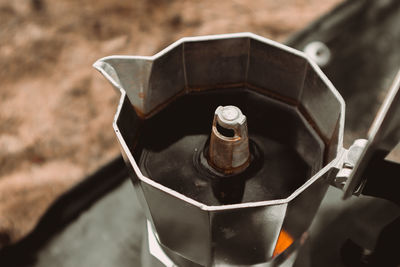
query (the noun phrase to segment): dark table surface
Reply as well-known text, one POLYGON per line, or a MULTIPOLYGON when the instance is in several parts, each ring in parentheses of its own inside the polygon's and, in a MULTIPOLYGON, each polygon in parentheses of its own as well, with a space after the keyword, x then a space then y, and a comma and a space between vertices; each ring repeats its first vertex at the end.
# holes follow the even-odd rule
MULTIPOLYGON (((63 267, 94 266, 98 267, 115 266, 126 267, 141 266, 140 261, 141 240, 145 229, 145 219, 137 202, 131 181, 127 181, 101 199, 88 210, 61 232, 57 234, 42 248, 36 253, 37 261, 33 266, 39 267, 56 266, 63 267)), ((309 247, 302 252, 299 266, 342 266, 339 254, 340 248, 347 238, 352 238, 353 240, 372 248, 381 228, 400 214, 398 207, 387 201, 369 197, 354 197, 349 200, 341 201, 342 192, 334 188, 330 188, 320 208, 318 215, 311 228, 310 233, 309 247)))

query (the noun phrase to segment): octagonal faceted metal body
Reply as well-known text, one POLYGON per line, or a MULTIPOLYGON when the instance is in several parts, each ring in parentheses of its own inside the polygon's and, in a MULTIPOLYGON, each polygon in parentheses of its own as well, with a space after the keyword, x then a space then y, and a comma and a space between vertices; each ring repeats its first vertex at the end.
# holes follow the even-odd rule
POLYGON ((113 125, 122 149, 125 160, 130 170, 134 186, 147 218, 157 234, 157 238, 163 248, 194 263, 204 266, 237 265, 252 265, 271 261, 276 253, 278 237, 284 232, 294 240, 299 240, 310 225, 329 184, 328 178, 330 172, 338 162, 342 147, 344 120, 344 101, 322 71, 301 52, 250 33, 233 34, 186 38, 179 40, 154 56, 148 57, 124 56, 111 56, 99 60, 94 65, 121 93, 120 101, 113 125), (283 102, 301 118, 310 131, 320 140, 317 145, 295 132, 291 144, 306 161, 314 161, 316 152, 324 155, 318 155, 322 160, 314 170, 312 176, 286 198, 246 203, 212 206, 201 203, 157 182, 143 174, 137 163, 139 151, 137 142, 143 120, 149 118, 180 97, 193 92, 217 90, 233 90, 238 87, 245 87, 267 96, 278 102, 283 102), (313 145, 323 148, 313 150, 313 145))

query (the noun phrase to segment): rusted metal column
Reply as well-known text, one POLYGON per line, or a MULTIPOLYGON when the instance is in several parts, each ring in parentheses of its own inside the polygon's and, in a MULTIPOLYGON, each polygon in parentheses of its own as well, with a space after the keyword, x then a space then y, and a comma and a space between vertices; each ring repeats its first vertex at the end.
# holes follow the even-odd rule
POLYGON ((211 132, 208 160, 209 165, 210 165, 218 171, 228 175, 240 173, 248 167, 250 162, 250 158, 248 134, 247 123, 246 117, 237 106, 219 106, 215 112, 211 132))

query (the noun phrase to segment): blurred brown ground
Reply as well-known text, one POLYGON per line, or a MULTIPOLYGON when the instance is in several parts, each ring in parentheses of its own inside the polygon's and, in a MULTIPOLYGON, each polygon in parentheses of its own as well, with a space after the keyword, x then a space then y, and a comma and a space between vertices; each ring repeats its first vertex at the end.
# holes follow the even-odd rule
POLYGON ((176 40, 184 36, 250 31, 281 42, 292 33, 300 29, 338 4, 341 0, 253 0, 218 1, 148 0, 127 1, 91 0, 86 1, 68 0, 51 1, 37 0, 20 0, 10 1, 0 0, 0 196, 0 247, 18 240, 30 231, 52 201, 64 191, 117 155, 119 150, 111 125, 118 97, 109 84, 91 66, 96 59, 113 54, 151 55, 176 40))

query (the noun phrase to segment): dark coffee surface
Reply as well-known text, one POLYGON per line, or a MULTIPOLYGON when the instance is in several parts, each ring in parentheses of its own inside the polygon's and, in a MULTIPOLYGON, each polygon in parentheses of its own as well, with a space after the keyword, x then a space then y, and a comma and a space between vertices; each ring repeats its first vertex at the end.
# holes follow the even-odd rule
POLYGON ((209 205, 216 205, 268 200, 286 198, 309 178, 311 174, 311 169, 289 143, 296 136, 296 127, 306 127, 293 108, 260 94, 239 88, 235 89, 216 90, 197 94, 187 95, 175 101, 166 109, 152 118, 145 124, 142 136, 139 142, 143 148, 139 166, 145 175, 157 182, 202 203, 209 205), (247 118, 249 136, 251 143, 252 162, 246 171, 235 177, 216 177, 206 171, 199 159, 204 151, 211 129, 214 111, 220 105, 234 105, 240 108, 247 118))

